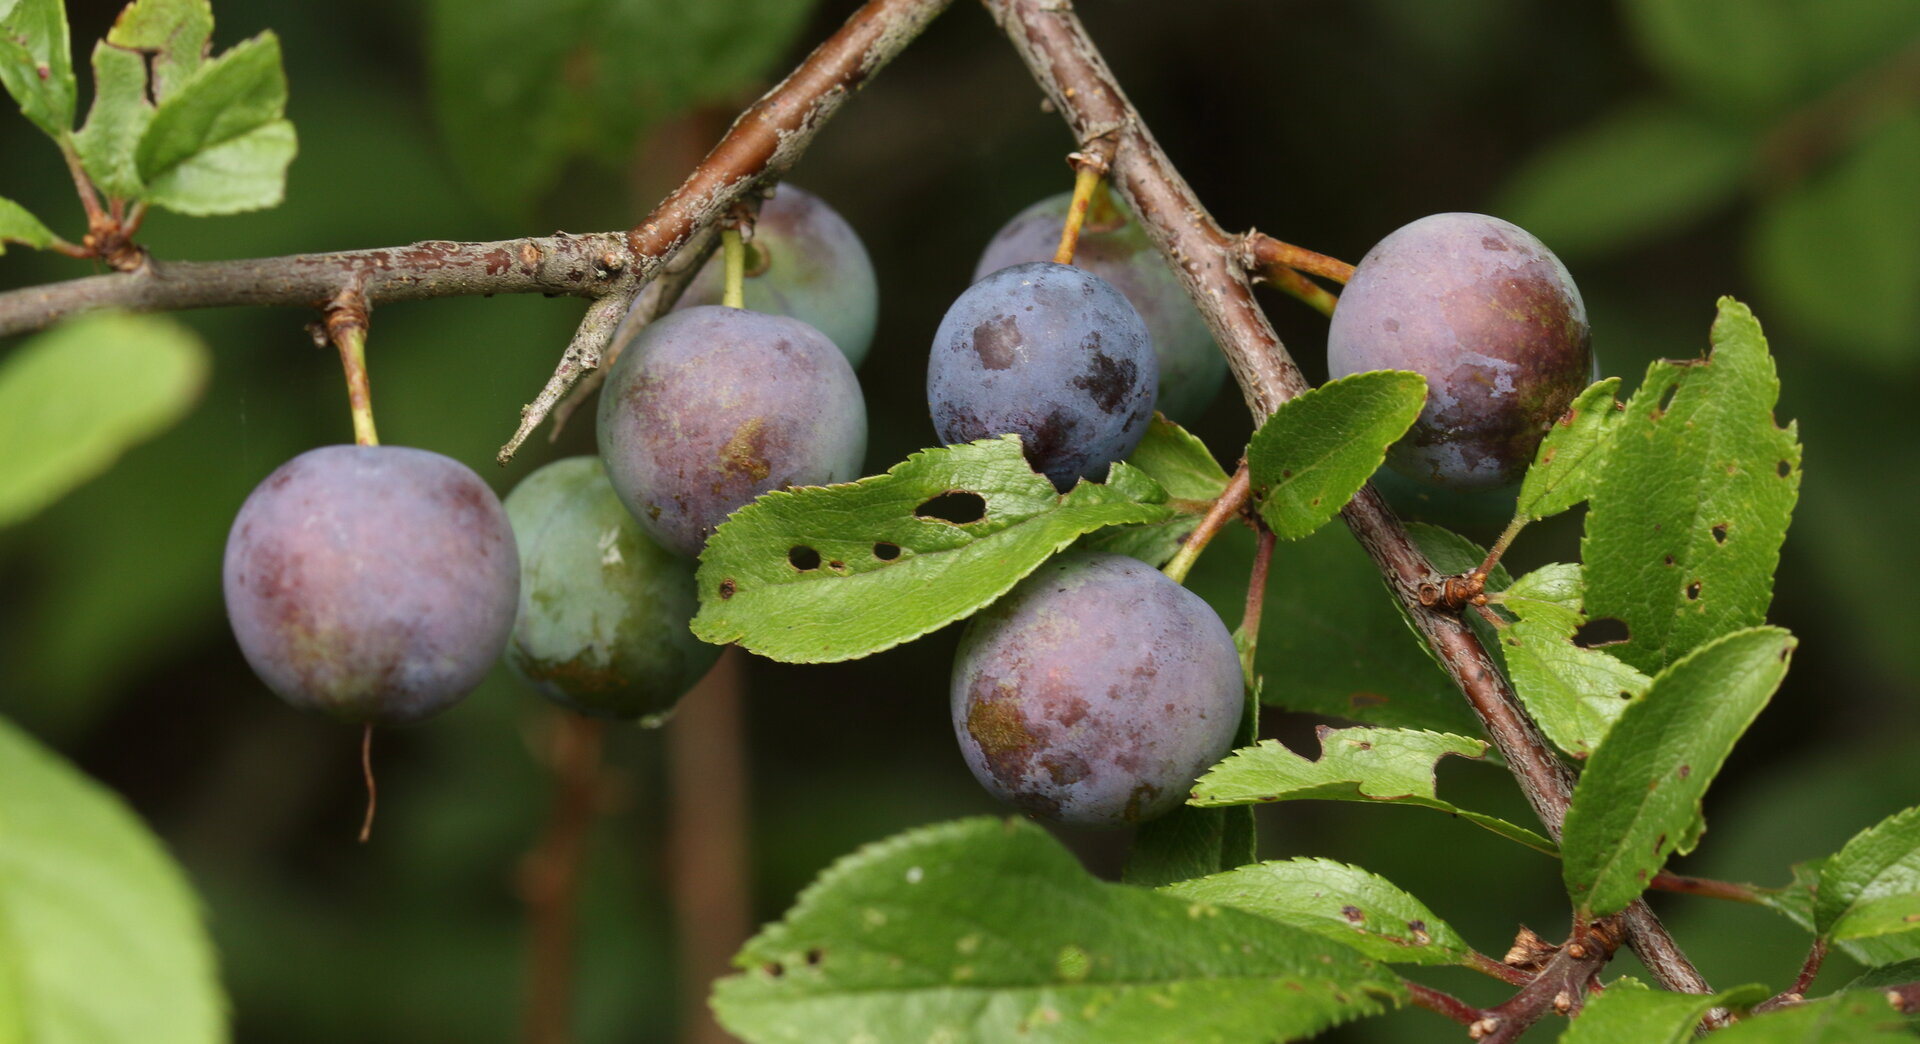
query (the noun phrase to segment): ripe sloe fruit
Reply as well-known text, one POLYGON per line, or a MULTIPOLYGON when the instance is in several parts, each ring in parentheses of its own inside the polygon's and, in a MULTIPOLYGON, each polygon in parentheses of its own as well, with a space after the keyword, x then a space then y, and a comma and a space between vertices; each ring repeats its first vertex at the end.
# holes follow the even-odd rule
POLYGON ((450 707, 478 685, 502 651, 512 626, 519 585, 519 566, 513 533, 498 498, 471 469, 443 455, 407 447, 334 445, 307 451, 278 468, 249 495, 232 525, 223 562, 225 601, 233 631, 249 664, 268 687, 288 703, 354 722, 404 725, 450 707))
POLYGON ((990 792, 1035 816, 1076 826, 1109 827, 1151 819, 1185 802, 1195 778, 1227 754, 1243 713, 1243 683, 1238 654, 1226 626, 1202 599, 1138 560, 1116 554, 1070 553, 1055 557, 970 621, 961 640, 950 685, 953 720, 963 754, 974 774, 990 792))
POLYGON ((938 437, 948 445, 1012 432, 1021 436, 1028 461, 1064 492, 1081 477, 1104 478, 1110 464, 1125 457, 1144 436, 1153 409, 1158 370, 1149 335, 1136 310, 1116 288, 1082 268, 1037 261, 1002 269, 971 285, 951 306, 936 331, 929 363, 928 400, 938 437))
POLYGON ((642 329, 609 372, 599 405, 598 442, 613 487, 650 537, 674 552, 696 557, 714 528, 732 512, 764 492, 789 486, 826 484, 858 479, 866 441, 866 414, 858 382, 848 361, 823 334, 799 320, 718 305, 673 312, 642 329))
POLYGON ((589 716, 658 723, 714 663, 720 650, 693 637, 688 625, 698 606, 693 564, 650 541, 615 493, 597 456, 556 460, 525 478, 504 501, 520 549, 521 579, 519 611, 506 652, 507 664, 517 675, 552 701, 589 716))
MULTIPOLYGON (((748 247, 748 263, 743 288, 744 308, 798 319, 823 332, 857 368, 869 352, 877 320, 878 289, 874 269, 864 245, 850 224, 816 195, 783 183, 761 209, 748 247)), ((725 269, 717 252, 683 292, 676 308, 721 304, 725 269)))
POLYGON ((1449 213, 1424 217, 1390 234, 1365 255, 1339 300, 1328 331, 1329 371, 1334 378, 1372 369, 1412 370, 1428 378, 1428 398, 1422 414, 1387 459, 1402 474, 1442 487, 1467 490, 1491 489, 1516 480, 1532 461, 1543 434, 1587 383, 1592 369, 1590 334, 1583 302, 1567 270, 1539 240, 1508 222, 1481 214, 1449 213))
MULTIPOLYGON (((1159 370, 1155 408, 1177 421, 1197 417, 1217 394, 1227 370, 1226 360, 1186 291, 1138 223, 1112 193, 1099 192, 1090 205, 1077 244, 1074 265, 1101 277, 1123 293, 1139 314, 1149 331, 1159 370)), ((1072 194, 1063 192, 1027 207, 1002 227, 985 248, 973 274, 975 281, 1012 264, 1053 259, 1072 194)))

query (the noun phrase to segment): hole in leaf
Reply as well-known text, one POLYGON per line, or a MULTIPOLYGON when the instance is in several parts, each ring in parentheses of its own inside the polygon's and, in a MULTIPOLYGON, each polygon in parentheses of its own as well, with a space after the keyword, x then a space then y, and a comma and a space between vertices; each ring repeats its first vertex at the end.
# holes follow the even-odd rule
POLYGON ((1634 694, 1630 691, 1626 690, 1622 690, 1618 693, 1621 699, 1630 701, 1634 698, 1634 694))
POLYGON ((1668 566, 1673 566, 1675 563, 1675 559, 1673 555, 1669 554, 1664 557, 1664 564, 1668 566))
POLYGON ((824 959, 825 954, 822 948, 816 947, 807 951, 805 955, 805 962, 810 967, 818 967, 824 959))
POLYGON ((795 568, 802 571, 817 569, 821 563, 821 557, 815 549, 802 545, 797 545, 789 549, 787 557, 790 564, 795 568))
POLYGON ((1658 412, 1664 414, 1669 408, 1678 390, 1678 382, 1667 388, 1662 395, 1657 408, 1658 412))
POLYGON ((1702 584, 1700 580, 1695 580, 1688 585, 1686 589, 1686 597, 1690 600, 1698 600, 1700 596, 1702 588, 1702 584))
POLYGON ((735 581, 731 578, 727 578, 722 581, 718 588, 718 594, 720 598, 725 599, 731 598, 735 592, 736 588, 735 581))
POLYGON ((768 976, 777 978, 783 976, 785 968, 777 962, 769 962, 763 966, 763 969, 768 976))
POLYGON ((957 525, 964 525, 980 521, 986 516, 986 503, 980 495, 964 491, 949 491, 930 498, 915 509, 915 516, 923 519, 943 521, 957 525))
POLYGON ((1792 470, 1790 462, 1783 460, 1777 463, 1777 474, 1782 478, 1790 477, 1792 470))
POLYGON ((1728 530, 1728 524, 1723 523, 1713 526, 1711 529, 1712 534, 1717 543, 1723 544, 1726 542, 1728 530))
POLYGON ((1593 648, 1624 643, 1630 640, 1630 629, 1626 622, 1617 618, 1603 617, 1588 621, 1577 628, 1571 638, 1574 645, 1584 648, 1593 648))
POLYGON ((876 542, 872 550, 875 557, 882 561, 892 561, 900 557, 902 549, 896 544, 889 542, 876 542))
POLYGON ((846 568, 844 562, 836 560, 828 563, 828 567, 835 571, 845 571, 846 568))

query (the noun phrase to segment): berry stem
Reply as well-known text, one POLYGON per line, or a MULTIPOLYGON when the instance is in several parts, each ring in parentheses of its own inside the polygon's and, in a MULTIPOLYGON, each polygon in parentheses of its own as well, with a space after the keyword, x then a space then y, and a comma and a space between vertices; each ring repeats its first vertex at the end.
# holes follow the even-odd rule
POLYGON ((369 839, 376 812, 377 800, 377 789, 371 761, 371 749, 373 734, 373 724, 367 723, 363 729, 361 752, 361 764, 367 795, 367 801, 362 825, 358 835, 358 841, 364 845, 369 839))
POLYGON ((1231 517, 1237 514, 1247 501, 1250 490, 1248 467, 1243 463, 1213 506, 1162 570, 1170 578, 1183 585, 1192 566, 1206 546, 1231 517))
POLYGON ((1254 679, 1254 664, 1269 569, 1277 538, 1272 531, 1262 526, 1259 530, 1258 544, 1250 572, 1248 590, 1240 631, 1244 635, 1241 646, 1243 672, 1251 685, 1254 679))
POLYGON ((1058 247, 1053 260, 1059 264, 1071 264, 1074 258, 1081 229, 1084 223, 1089 204, 1102 178, 1104 166, 1096 163, 1084 162, 1076 165, 1075 184, 1058 247))
POLYGON ((1244 250, 1252 262, 1251 267, 1270 273, 1273 269, 1282 267, 1327 279, 1344 285, 1351 279, 1355 266, 1339 259, 1284 242, 1263 233, 1251 232, 1245 237, 1244 250))
POLYGON ((1319 312, 1329 318, 1333 315, 1338 299, 1335 294, 1309 279, 1296 270, 1281 266, 1259 272, 1266 282, 1319 312))
POLYGON ((367 303, 357 287, 350 287, 339 294, 326 308, 325 327, 327 335, 339 351, 347 384, 356 445, 373 446, 379 443, 372 410, 370 388, 365 359, 365 344, 368 322, 367 303))
POLYGON ((722 296, 722 306, 731 308, 744 309, 745 248, 743 239, 739 228, 729 227, 722 230, 724 274, 724 284, 722 296))

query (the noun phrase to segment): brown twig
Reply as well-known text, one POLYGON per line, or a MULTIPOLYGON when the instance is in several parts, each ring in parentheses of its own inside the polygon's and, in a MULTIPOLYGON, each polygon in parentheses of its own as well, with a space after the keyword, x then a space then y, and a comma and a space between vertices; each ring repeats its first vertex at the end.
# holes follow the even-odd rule
POLYGON ((1662 870, 1654 876, 1649 885, 1650 889, 1676 893, 1697 895, 1750 904, 1762 904, 1763 900, 1757 890, 1753 886, 1732 882, 1676 874, 1662 870))
POLYGON ((1242 237, 1242 258, 1247 267, 1271 278, 1274 271, 1284 269, 1322 277, 1344 285, 1351 280, 1355 266, 1341 260, 1281 241, 1259 231, 1250 231, 1242 237))
MULTIPOLYGON (((1154 140, 1066 0, 984 0, 1039 84, 1080 142, 1111 135, 1117 145, 1110 178, 1189 292, 1224 351, 1256 421, 1310 387, 1259 308, 1240 260, 1243 240, 1221 230, 1154 140)), ((1416 593, 1436 572, 1375 490, 1368 486, 1341 512, 1345 521, 1375 561, 1417 627, 1475 711, 1549 833, 1558 838, 1572 791, 1573 775, 1522 710, 1489 654, 1462 618, 1421 605, 1416 593)), ((1636 952, 1665 989, 1684 992, 1711 992, 1707 984, 1642 901, 1623 914, 1636 952)))
POLYGON ((576 904, 592 826, 601 804, 601 764, 604 724, 563 710, 552 713, 551 745, 546 758, 555 780, 547 827, 536 848, 525 857, 519 877, 520 891, 527 910, 529 941, 529 970, 523 1038, 530 1044, 566 1044, 571 1038, 576 904))
POLYGON ((1554 950, 1536 976, 1509 1000, 1484 1012, 1484 1019, 1470 1027, 1470 1037, 1488 1044, 1500 1044, 1517 1039, 1549 1012, 1567 1016, 1579 1012, 1597 976, 1620 944, 1622 928, 1619 917, 1604 919, 1589 926, 1577 926, 1566 944, 1554 950))
POLYGON ((1439 990, 1409 980, 1403 982, 1411 1000, 1415 1005, 1437 1013, 1462 1025, 1471 1027, 1485 1018, 1485 1012, 1439 990))
POLYGON ((1248 467, 1243 461, 1213 505, 1162 570, 1165 574, 1177 582, 1184 583, 1187 575, 1199 555, 1229 520, 1238 515, 1247 502, 1250 494, 1250 476, 1248 467))
POLYGON ((1827 956, 1827 944, 1825 938, 1815 938, 1794 983, 1786 990, 1754 1006, 1753 1013, 1758 1014, 1803 1003, 1827 956))
POLYGON ((377 806, 377 789, 371 759, 371 749, 373 733, 373 725, 369 723, 363 727, 361 750, 361 764, 367 799, 362 825, 357 837, 358 842, 364 844, 369 841, 377 806))

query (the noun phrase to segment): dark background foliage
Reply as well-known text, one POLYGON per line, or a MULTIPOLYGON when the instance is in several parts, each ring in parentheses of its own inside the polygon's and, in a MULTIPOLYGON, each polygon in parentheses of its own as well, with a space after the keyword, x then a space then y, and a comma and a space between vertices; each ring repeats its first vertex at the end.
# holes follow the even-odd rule
MULTIPOLYGON (((1260 229, 1351 261, 1404 221, 1439 210, 1484 210, 1522 221, 1563 254, 1586 296, 1604 369, 1636 384, 1649 359, 1700 354, 1717 294, 1747 299, 1766 323, 1784 383, 1780 419, 1798 418, 1808 455, 1800 508, 1783 557, 1773 618, 1801 636, 1793 675, 1709 796, 1710 834, 1681 870, 1767 883, 1919 796, 1920 615, 1907 582, 1919 570, 1920 444, 1910 418, 1920 360, 1920 114, 1913 7, 1901 0, 1672 2, 1087 0, 1082 13, 1163 144, 1225 227, 1260 229)), ((224 624, 217 575, 228 522, 249 488, 291 454, 350 436, 336 362, 285 312, 225 311, 184 315, 214 348, 215 376, 191 417, 29 523, 0 532, 0 708, 126 796, 188 865, 208 908, 242 1040, 424 1042, 500 1039, 516 1023, 524 952, 515 868, 543 825, 549 783, 532 752, 551 715, 502 671, 451 714, 378 740, 384 804, 372 845, 352 844, 361 802, 354 731, 284 709, 251 677, 224 624)), ((856 5, 847 0, 685 4, 298 4, 221 0, 216 47, 271 27, 282 37, 301 147, 282 208, 228 219, 152 218, 142 239, 161 258, 220 258, 624 226, 676 183, 739 108, 856 5), (657 12, 661 6, 749 12, 748 29, 657 12), (492 36, 509 8, 543 16, 492 36), (655 39, 662 24, 700 40, 655 39)), ((862 378, 872 418, 870 472, 933 440, 920 395, 930 332, 999 223, 1029 202, 1067 187, 1069 140, 983 12, 963 1, 841 113, 794 174, 861 230, 880 274, 881 326, 862 378)), ((821 668, 752 663, 747 701, 755 919, 770 919, 832 857, 912 824, 996 809, 965 772, 946 715, 952 629, 864 661, 821 668)), ((547 459, 592 449, 586 417, 501 471, 490 459, 563 347, 582 305, 536 297, 394 305, 376 315, 369 354, 383 438, 464 459, 504 489, 547 459)), ((583 905, 582 1040, 672 1040, 676 983, 665 897, 663 734, 616 730, 610 744, 617 800, 596 833, 583 905)), ((1495 955, 1522 920, 1551 936, 1565 917, 1554 866, 1425 812, 1304 804, 1263 810, 1263 855, 1326 854, 1384 873, 1495 955)), ((1769 912, 1654 898, 1715 985, 1790 977, 1804 936, 1769 912)), ((72 237, 80 220, 57 156, 24 121, 0 119, 1 188, 72 237)), ((1440 781, 1461 804, 1526 817, 1498 767, 1449 762, 1440 781)), ((1323 368, 1324 319, 1276 293, 1269 312, 1310 375, 1323 368)), ((1191 426, 1229 458, 1250 434, 1247 414, 1230 388, 1191 426)), ((1528 530, 1514 569, 1577 555, 1578 517, 1528 530)), ((83 275, 77 263, 20 250, 0 261, 0 286, 83 275)), ((1442 1029, 1425 1014, 1405 1013, 1343 1031, 1342 1040, 1425 1040, 1442 1029)), ((1408 502, 1407 508, 1486 539, 1499 507, 1408 502)), ((1124 836, 1068 837, 1098 872, 1117 874, 1124 836)), ((119 4, 71 3, 82 55, 119 4)), ((1310 743, 1310 721, 1271 712, 1267 733, 1310 743)), ((1492 982, 1445 982, 1481 1003, 1499 996, 1492 982)))

